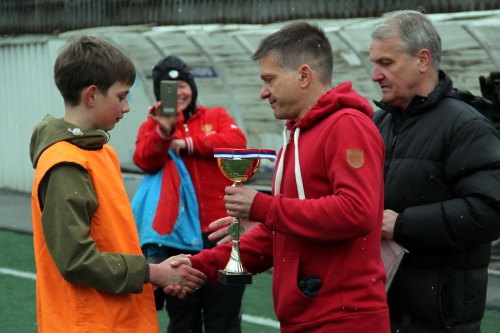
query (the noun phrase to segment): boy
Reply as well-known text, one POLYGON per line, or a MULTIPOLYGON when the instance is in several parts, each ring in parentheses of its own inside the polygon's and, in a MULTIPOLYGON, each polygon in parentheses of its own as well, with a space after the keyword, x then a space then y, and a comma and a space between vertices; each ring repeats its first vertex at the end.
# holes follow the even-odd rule
POLYGON ((158 327, 152 287, 142 285, 151 283, 156 287, 172 283, 183 287, 184 293, 194 291, 204 283, 205 275, 193 269, 172 272, 166 262, 148 265, 141 252, 132 212, 122 181, 118 157, 108 144, 109 132, 129 109, 127 98, 130 86, 134 83, 136 74, 134 65, 126 55, 107 42, 98 38, 85 36, 68 45, 57 57, 54 68, 55 82, 63 97, 66 109, 64 119, 56 119, 48 115, 35 128, 31 140, 30 155, 35 171, 32 200, 34 246, 37 270, 37 311, 39 332, 158 332, 158 327))

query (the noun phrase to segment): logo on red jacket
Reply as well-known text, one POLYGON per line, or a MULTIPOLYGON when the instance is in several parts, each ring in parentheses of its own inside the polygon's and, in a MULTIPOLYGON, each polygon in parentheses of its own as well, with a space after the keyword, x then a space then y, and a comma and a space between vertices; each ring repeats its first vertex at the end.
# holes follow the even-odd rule
POLYGON ((346 152, 346 156, 348 164, 354 168, 357 169, 361 168, 364 164, 364 154, 363 150, 355 149, 347 149, 346 152))
POLYGON ((202 130, 206 133, 208 133, 212 131, 213 127, 213 125, 211 124, 206 124, 202 126, 202 130))

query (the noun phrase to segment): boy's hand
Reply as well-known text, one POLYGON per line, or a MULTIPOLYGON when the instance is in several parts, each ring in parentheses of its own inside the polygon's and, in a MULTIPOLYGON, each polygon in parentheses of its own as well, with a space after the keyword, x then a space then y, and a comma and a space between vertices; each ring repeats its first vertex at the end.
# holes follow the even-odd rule
POLYGON ((185 254, 177 256, 171 257, 159 264, 150 264, 150 282, 154 285, 161 287, 172 286, 179 287, 186 292, 193 292, 205 284, 206 275, 199 271, 191 267, 191 263, 185 254), (170 263, 182 258, 186 258, 185 264, 174 267, 170 263))
MULTIPOLYGON (((234 217, 226 217, 217 220, 213 222, 209 225, 209 229, 216 230, 208 236, 208 240, 215 240, 219 238, 225 237, 216 243, 219 245, 226 244, 232 241, 232 237, 228 235, 228 227, 233 223, 234 217)), ((242 227, 244 228, 245 232, 249 231, 259 224, 259 222, 250 221, 246 219, 240 218, 239 221, 242 227)))
POLYGON ((167 286, 163 288, 163 292, 171 296, 176 296, 180 299, 184 299, 187 294, 186 291, 182 290, 183 289, 179 286, 173 287, 175 286, 167 286))

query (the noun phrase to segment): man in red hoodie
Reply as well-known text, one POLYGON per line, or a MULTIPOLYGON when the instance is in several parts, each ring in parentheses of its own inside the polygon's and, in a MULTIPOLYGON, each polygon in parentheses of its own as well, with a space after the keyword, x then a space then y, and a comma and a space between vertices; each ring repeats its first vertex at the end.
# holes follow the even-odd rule
MULTIPOLYGON (((353 90, 350 81, 331 89, 333 61, 332 48, 322 28, 303 22, 295 22, 264 38, 251 59, 259 61, 262 84, 260 97, 268 100, 276 118, 287 120, 284 135, 284 144, 279 156, 275 173, 272 196, 258 192, 248 187, 227 187, 224 199, 229 216, 260 222, 257 226, 240 238, 241 259, 249 271, 255 275, 273 267, 273 294, 275 310, 283 332, 313 332, 317 333, 344 332, 390 332, 390 326, 384 284, 386 277, 380 254, 380 246, 383 209, 383 178, 384 144, 377 129, 372 122, 373 110, 368 101, 353 90)), ((223 269, 230 255, 231 245, 225 244, 179 261, 206 273, 208 283, 217 283, 217 269, 223 269)))

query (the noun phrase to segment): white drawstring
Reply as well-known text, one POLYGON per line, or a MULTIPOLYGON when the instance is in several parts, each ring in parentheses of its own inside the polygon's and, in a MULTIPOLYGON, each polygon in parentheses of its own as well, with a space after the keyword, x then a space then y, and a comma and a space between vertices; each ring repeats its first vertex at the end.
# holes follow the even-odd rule
POLYGON ((286 128, 285 126, 283 133, 283 143, 281 157, 279 161, 275 179, 274 193, 276 195, 280 193, 281 182, 282 178, 283 166, 283 161, 286 151, 287 146, 286 133, 286 128))
MULTIPOLYGON (((305 199, 305 195, 301 173, 299 158, 298 141, 300 132, 300 128, 296 128, 294 135, 295 153, 295 176, 299 199, 305 199)), ((275 195, 279 194, 281 185, 283 170, 283 162, 287 148, 286 128, 285 126, 283 133, 283 144, 281 156, 276 173, 274 191, 275 195)))
POLYGON ((301 170, 299 160, 299 151, 298 146, 299 146, 298 142, 300 130, 301 129, 297 127, 295 131, 294 137, 295 149, 295 174, 296 182, 299 198, 301 200, 305 199, 305 195, 304 190, 301 174, 301 170))

